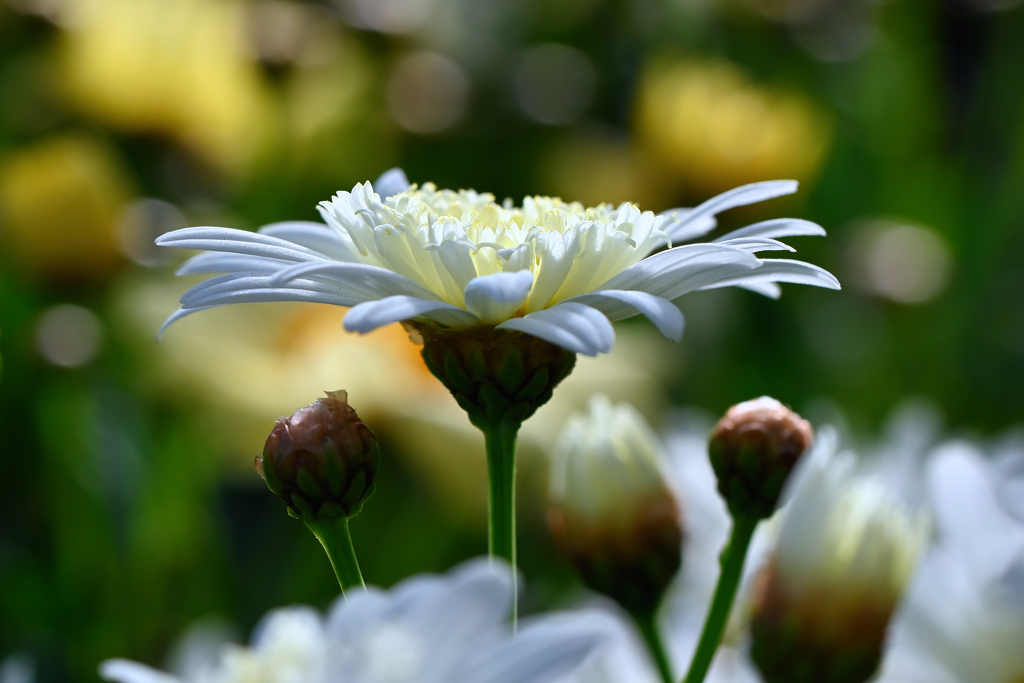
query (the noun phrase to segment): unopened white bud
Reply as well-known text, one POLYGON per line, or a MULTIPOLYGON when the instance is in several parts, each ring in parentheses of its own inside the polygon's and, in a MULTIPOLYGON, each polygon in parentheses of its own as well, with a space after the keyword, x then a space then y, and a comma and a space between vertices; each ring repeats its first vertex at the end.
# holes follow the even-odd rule
POLYGON ((854 474, 855 457, 851 453, 835 454, 835 433, 824 432, 795 489, 784 518, 775 554, 761 575, 754 606, 752 655, 768 683, 793 680, 795 662, 814 671, 811 679, 841 683, 863 683, 875 673, 880 659, 886 628, 928 541, 931 518, 923 511, 912 512, 876 478, 854 474))
POLYGON ((638 412, 628 404, 613 406, 605 396, 598 396, 591 400, 589 414, 571 419, 557 443, 551 481, 551 506, 548 519, 554 537, 590 587, 611 596, 632 611, 652 610, 659 603, 665 588, 677 572, 681 562, 682 528, 679 506, 667 484, 663 472, 661 446, 653 431, 638 412))

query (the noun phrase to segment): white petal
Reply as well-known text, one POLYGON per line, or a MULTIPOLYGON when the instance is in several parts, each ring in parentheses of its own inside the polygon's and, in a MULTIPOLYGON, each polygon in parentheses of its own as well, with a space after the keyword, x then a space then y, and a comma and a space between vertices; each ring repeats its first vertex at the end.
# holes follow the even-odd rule
POLYGON ((749 283, 734 285, 773 299, 779 299, 781 296, 781 287, 773 282, 758 282, 754 283, 749 283))
POLYGON ((763 251, 785 251, 796 252, 794 248, 784 243, 774 239, 758 237, 740 237, 721 241, 716 240, 715 243, 740 248, 751 253, 757 253, 763 251))
POLYGON ((762 263, 757 257, 741 249, 719 244, 699 243, 672 248, 649 257, 628 268, 602 285, 601 290, 608 289, 644 291, 671 300, 721 277, 743 273, 758 267, 762 263), (724 269, 714 270, 716 266, 724 269))
POLYGON ((293 264, 295 262, 272 258, 240 254, 217 252, 205 252, 192 257, 184 262, 175 273, 179 276, 202 274, 249 272, 260 272, 269 273, 276 272, 293 264))
POLYGON ((951 443, 941 448, 929 464, 928 479, 940 538, 960 556, 977 581, 984 582, 1003 572, 1013 558, 1024 549, 1024 525, 1020 525, 999 504, 991 465, 972 447, 965 443, 951 443))
POLYGON ((694 231, 697 222, 732 208, 756 203, 796 192, 798 187, 797 180, 777 180, 750 184, 735 188, 712 198, 704 202, 687 214, 667 232, 673 241, 680 241, 704 234, 708 230, 694 231))
POLYGON ((373 189, 379 196, 382 200, 394 195, 404 192, 411 186, 404 171, 399 167, 394 167, 382 173, 372 185, 373 189))
POLYGON ((577 614, 550 614, 529 623, 513 638, 508 638, 471 656, 454 672, 450 680, 478 683, 544 683, 562 679, 582 664, 590 654, 610 638, 610 629, 592 614, 581 613, 577 614))
POLYGON ((527 311, 534 312, 546 308, 567 277, 579 250, 579 231, 570 230, 562 234, 551 232, 544 233, 536 237, 536 252, 539 256, 540 265, 534 286, 527 303, 527 311))
POLYGON ((142 664, 133 661, 122 659, 111 659, 102 662, 99 668, 99 674, 101 678, 118 683, 179 683, 179 679, 175 677, 142 664))
POLYGON ((348 262, 358 262, 358 257, 339 237, 337 233, 326 224, 309 221, 285 221, 266 225, 259 228, 258 233, 285 240, 308 248, 336 260, 348 262))
POLYGON ((529 334, 576 353, 592 356, 602 352, 607 353, 614 343, 614 331, 610 322, 604 314, 589 306, 575 302, 562 302, 550 308, 531 313, 522 318, 513 318, 500 324, 495 328, 516 330, 529 334))
POLYGON ((800 261, 781 259, 770 259, 761 261, 762 266, 750 273, 721 278, 700 288, 711 289, 729 286, 747 285, 768 282, 785 282, 810 285, 839 290, 841 286, 838 280, 829 272, 817 266, 800 261))
POLYGON ((270 281, 271 286, 281 286, 299 277, 323 276, 366 293, 368 298, 381 298, 398 295, 404 295, 439 301, 439 297, 425 288, 402 275, 381 267, 364 264, 323 261, 293 265, 280 271, 270 281))
POLYGON ((474 278, 465 286, 465 304, 467 309, 485 323, 497 324, 511 317, 526 301, 533 283, 533 275, 527 270, 515 272, 503 272, 474 278))
POLYGON ((340 283, 326 282, 315 280, 293 280, 285 287, 277 287, 272 284, 272 277, 260 274, 238 273, 218 276, 199 283, 185 292, 179 300, 185 308, 190 308, 211 304, 210 299, 233 293, 261 290, 270 291, 281 291, 302 290, 337 297, 345 302, 338 305, 350 306, 374 298, 340 283))
POLYGON ((823 236, 827 233, 824 228, 812 222, 800 219, 783 218, 769 220, 753 224, 726 234, 713 241, 720 242, 742 237, 753 237, 776 238, 795 236, 823 236))
POLYGON ((160 341, 168 327, 175 322, 194 313, 216 307, 216 305, 209 306, 206 306, 190 308, 180 308, 169 316, 162 325, 157 335, 157 340, 160 341))
POLYGON ((195 249, 270 257, 291 261, 325 260, 324 255, 295 243, 267 235, 229 228, 207 227, 196 227, 177 230, 160 236, 156 241, 156 245, 180 248, 195 249))
POLYGON ((352 308, 344 319, 344 326, 346 330, 364 334, 385 325, 422 316, 429 313, 444 311, 454 316, 465 325, 471 325, 479 321, 471 313, 445 302, 422 299, 417 297, 400 295, 360 304, 352 308))
POLYGON ((602 312, 612 321, 623 319, 638 314, 642 314, 654 323, 663 336, 677 342, 682 339, 684 328, 684 317, 680 310, 669 301, 644 292, 616 290, 603 290, 567 299, 591 306, 602 312))

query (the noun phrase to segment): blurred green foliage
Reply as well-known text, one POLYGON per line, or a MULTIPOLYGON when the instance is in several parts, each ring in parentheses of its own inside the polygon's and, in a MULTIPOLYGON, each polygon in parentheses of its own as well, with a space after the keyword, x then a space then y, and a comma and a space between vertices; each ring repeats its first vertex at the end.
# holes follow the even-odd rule
MULTIPOLYGON (((750 83, 736 97, 769 98, 768 92, 796 93, 829 121, 825 154, 794 201, 722 217, 725 228, 785 212, 825 225, 830 237, 794 240, 802 258, 833 271, 845 285, 841 293, 789 286, 778 303, 739 290, 698 294, 682 300, 688 331, 664 374, 670 400, 719 412, 737 401, 768 393, 799 409, 829 400, 841 406, 854 423, 869 429, 907 395, 934 399, 955 427, 989 434, 1020 421, 1024 399, 1024 6, 992 12, 967 0, 864 2, 857 19, 830 16, 827 1, 816 14, 786 19, 785 2, 707 0, 433 3, 433 13, 462 12, 447 34, 441 20, 393 33, 353 27, 353 3, 186 3, 239 11, 249 49, 224 55, 226 79, 249 79, 237 91, 197 99, 168 120, 146 119, 174 102, 146 101, 147 115, 116 110, 140 88, 128 66, 169 78, 177 66, 150 72, 146 55, 114 54, 103 71, 74 76, 88 65, 73 14, 86 3, 9 1, 0 5, 0 398, 4 492, 0 504, 0 654, 25 651, 36 661, 39 681, 94 680, 97 661, 116 655, 158 663, 174 638, 199 617, 217 615, 245 634, 267 609, 295 601, 324 606, 336 595, 333 575, 316 542, 248 468, 254 452, 240 453, 214 435, 235 429, 230 411, 218 412, 189 390, 166 391, 151 378, 162 353, 155 339, 130 331, 114 301, 140 277, 169 278, 170 266, 150 255, 110 256, 126 244, 124 220, 111 225, 103 202, 151 196, 176 206, 185 221, 249 227, 284 219, 314 219, 315 202, 400 164, 412 179, 515 197, 579 187, 641 192, 654 210, 697 203, 711 194, 699 181, 708 157, 676 159, 690 171, 679 176, 653 160, 663 133, 640 132, 635 104, 652 60, 731 63, 750 83), (596 76, 592 95, 572 121, 546 126, 524 113, 519 56, 534 45, 555 42, 583 53, 596 76), (468 88, 453 123, 436 132, 415 133, 399 125, 406 107, 451 106, 397 92, 389 75, 400 61, 420 50, 440 53, 460 68, 468 88), (917 267, 870 236, 879 220, 920 227, 944 250, 936 287, 910 303, 898 295, 899 276, 917 267), (71 303, 96 314, 102 333, 94 354, 69 362, 47 349, 41 322, 54 305, 71 303), (110 155, 119 169, 81 189, 59 159, 41 167, 41 144, 69 136, 83 136, 110 155), (307 12, 318 29, 274 52, 258 29, 265 12, 307 12), (244 98, 244 110, 223 115, 220 129, 196 132, 233 98, 244 98), (570 142, 595 164, 552 158, 570 142), (287 50, 315 43, 327 56, 296 56, 287 50), (853 45, 843 54, 821 52, 844 41, 853 45), (259 133, 234 138, 242 124, 259 133)), ((461 520, 399 452, 409 445, 382 419, 383 463, 375 495, 352 526, 367 581, 385 586, 419 571, 439 571, 485 550, 484 520, 461 520)), ((531 586, 528 610, 559 604, 575 588, 570 571, 555 555, 543 524, 543 502, 522 503, 521 564, 531 586)), ((165 83, 168 99, 204 83, 165 83)), ((717 165, 746 183, 742 159, 731 166, 717 165)), ((275 413, 255 416, 269 433, 275 413)), ((346 377, 329 377, 325 389, 345 386, 346 377)), ((74 352, 83 332, 74 327, 69 343, 74 352)), ((162 3, 147 1, 159 18, 162 3)))

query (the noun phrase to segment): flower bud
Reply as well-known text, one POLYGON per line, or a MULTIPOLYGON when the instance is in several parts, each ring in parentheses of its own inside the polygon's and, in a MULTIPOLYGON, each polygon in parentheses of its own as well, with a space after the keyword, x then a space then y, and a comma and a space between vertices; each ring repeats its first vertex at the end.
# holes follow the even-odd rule
POLYGON ((786 480, 800 457, 809 446, 813 438, 813 432, 808 422, 776 400, 766 396, 732 406, 715 427, 710 440, 709 455, 718 480, 718 487, 733 516, 751 516, 757 519, 766 518, 773 513, 786 480))
POLYGON ((571 418, 556 446, 551 481, 551 507, 547 518, 553 536, 590 588, 614 598, 632 613, 645 613, 657 608, 664 590, 680 568, 683 535, 679 505, 666 483, 662 469, 662 457, 657 438, 639 413, 629 404, 614 405, 600 395, 591 400, 589 415, 571 418))
POLYGON ((480 326, 452 333, 433 324, 407 323, 407 327, 423 344, 422 356, 430 372, 442 382, 477 427, 484 429, 498 421, 523 422, 551 398, 554 388, 570 374, 575 364, 576 354, 539 338, 519 332, 480 326))
POLYGON ((280 417, 266 442, 263 455, 256 458, 256 468, 273 492, 285 501, 292 516, 308 520, 318 520, 353 516, 358 513, 364 500, 372 493, 379 460, 379 450, 373 433, 359 418, 347 401, 347 391, 336 391, 297 411, 290 417, 280 417))
POLYGON ((873 676, 879 664, 889 621, 928 540, 930 523, 925 513, 913 514, 885 488, 879 477, 853 476, 853 454, 835 455, 833 433, 825 432, 800 478, 783 518, 777 549, 756 582, 751 621, 752 644, 751 655, 767 683, 786 683, 805 680, 826 683, 863 683, 873 676))

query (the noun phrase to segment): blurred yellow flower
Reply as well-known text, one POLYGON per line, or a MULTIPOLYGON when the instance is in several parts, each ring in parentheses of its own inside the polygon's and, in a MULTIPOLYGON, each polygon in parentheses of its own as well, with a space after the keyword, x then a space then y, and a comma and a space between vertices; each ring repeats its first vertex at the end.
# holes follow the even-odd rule
POLYGON ((605 202, 615 205, 628 201, 647 209, 658 210, 666 207, 671 195, 666 195, 666 184, 661 174, 652 168, 635 144, 597 132, 566 137, 550 147, 544 170, 545 191, 554 196, 570 197, 590 207, 605 202))
POLYGON ((816 174, 831 142, 831 123, 822 110, 800 94, 758 86, 736 65, 719 61, 678 61, 653 60, 647 67, 641 79, 635 113, 635 125, 649 155, 656 164, 698 194, 713 194, 736 185, 774 178, 812 180, 816 174))
POLYGON ((0 163, 0 233, 6 257, 28 269, 56 279, 74 279, 96 277, 110 270, 120 259, 116 230, 123 206, 131 197, 129 180, 113 155, 100 141, 82 135, 49 139, 13 153, 0 163))
POLYGON ((247 44, 244 4, 233 0, 76 0, 69 6, 63 42, 63 63, 68 95, 84 112, 108 124, 127 131, 165 133, 183 143, 206 162, 221 169, 241 166, 259 149, 266 128, 267 96, 247 44))

